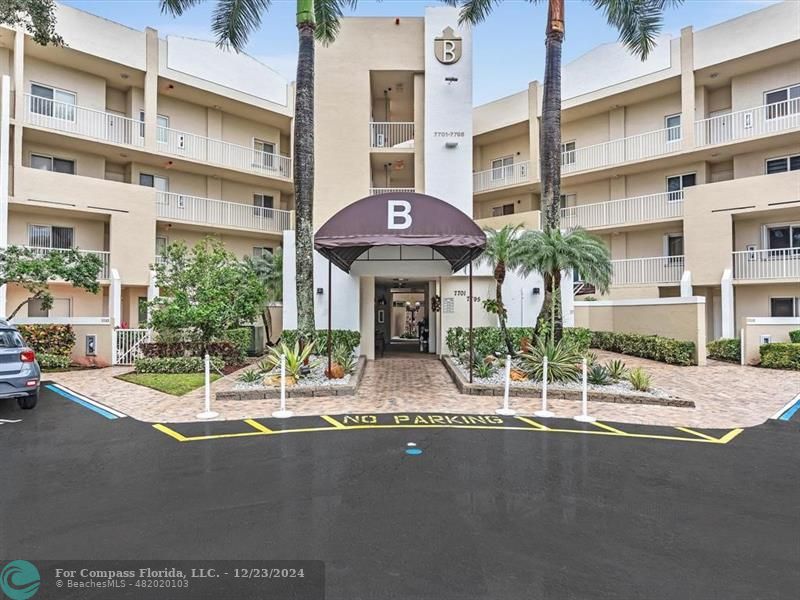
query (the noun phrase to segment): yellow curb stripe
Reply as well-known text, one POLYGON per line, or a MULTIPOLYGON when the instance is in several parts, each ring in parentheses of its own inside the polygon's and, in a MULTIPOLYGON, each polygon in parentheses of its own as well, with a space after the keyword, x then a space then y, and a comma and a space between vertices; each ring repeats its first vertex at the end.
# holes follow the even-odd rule
POLYGON ((709 441, 718 442, 720 441, 718 439, 703 433, 694 430, 689 428, 683 427, 675 427, 675 429, 700 437, 709 441))
POLYGON ((726 444, 732 440, 745 430, 741 428, 737 428, 730 431, 719 439, 718 442, 722 444, 726 444))
POLYGON ((550 428, 527 417, 517 416, 515 418, 532 426, 539 430, 550 430, 550 428))
POLYGON ((340 429, 346 428, 348 426, 346 426, 337 420, 327 415, 321 415, 322 420, 323 419, 334 426, 335 428, 340 429))
POLYGON ((604 423, 597 421, 593 422, 593 424, 601 428, 614 433, 618 435, 626 436, 629 435, 625 432, 604 423))
POLYGON ((244 422, 259 431, 265 433, 272 433, 272 430, 268 428, 259 422, 252 419, 245 419, 244 422))
POLYGON ((164 425, 160 424, 154 424, 153 427, 157 430, 181 442, 188 441, 191 439, 184 436, 178 432, 164 425))

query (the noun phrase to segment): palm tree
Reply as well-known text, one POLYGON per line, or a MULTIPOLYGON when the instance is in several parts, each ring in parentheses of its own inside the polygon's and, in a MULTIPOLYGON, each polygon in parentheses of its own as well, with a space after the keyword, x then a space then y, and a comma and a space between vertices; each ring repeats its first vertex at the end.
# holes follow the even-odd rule
POLYGON ((275 248, 274 252, 254 257, 246 257, 249 267, 257 274, 265 289, 266 302, 261 314, 262 321, 265 329, 267 343, 271 345, 272 321, 269 304, 282 301, 282 295, 283 275, 282 271, 283 263, 283 256, 281 248, 275 248))
POLYGON ((545 297, 543 307, 549 307, 550 317, 550 342, 554 343, 561 339, 561 321, 558 317, 556 296, 560 290, 561 272, 569 270, 580 274, 587 283, 593 284, 601 294, 607 291, 611 281, 612 269, 609 249, 601 240, 582 229, 575 229, 563 232, 556 227, 545 231, 535 231, 525 238, 523 254, 524 270, 541 272, 545 279, 545 290, 551 290, 551 298, 545 297))
MULTIPOLYGON (((559 227, 560 215, 561 143, 561 62, 562 44, 565 32, 564 9, 565 0, 528 0, 533 3, 548 3, 546 34, 546 52, 542 111, 539 142, 540 150, 541 202, 544 230, 559 227)), ((592 0, 592 4, 605 15, 607 23, 618 30, 620 41, 632 52, 645 60, 656 44, 656 38, 661 29, 663 12, 667 7, 680 5, 684 0, 592 0)), ((451 6, 461 6, 460 22, 475 25, 485 20, 491 12, 498 0, 443 0, 451 6)))
POLYGON ((509 354, 514 355, 513 346, 506 326, 507 310, 503 301, 502 288, 508 270, 522 269, 523 275, 530 273, 526 263, 527 239, 530 233, 525 231, 521 225, 512 225, 508 224, 498 231, 492 228, 483 229, 487 236, 486 246, 482 255, 477 259, 476 264, 489 264, 493 269, 493 274, 496 284, 495 300, 484 300, 484 307, 488 312, 497 314, 501 329, 509 354))
MULTIPOLYGON (((310 341, 315 330, 314 314, 313 253, 314 126, 314 88, 315 38, 326 44, 335 40, 345 5, 354 8, 358 0, 297 0, 296 18, 299 40, 296 86, 293 160, 294 170, 296 249, 296 293, 298 312, 298 328, 302 341, 310 341)), ((212 16, 212 29, 216 36, 218 45, 240 51, 244 48, 250 35, 260 26, 262 16, 270 7, 270 0, 218 0, 212 16)), ((179 17, 187 9, 206 0, 160 0, 162 11, 179 17)))

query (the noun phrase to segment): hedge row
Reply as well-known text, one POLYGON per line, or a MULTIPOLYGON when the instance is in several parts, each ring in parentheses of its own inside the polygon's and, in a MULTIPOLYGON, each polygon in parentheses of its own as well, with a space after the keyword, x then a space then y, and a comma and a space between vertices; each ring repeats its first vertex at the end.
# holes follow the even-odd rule
MULTIPOLYGON (((473 343, 476 356, 505 355, 508 351, 501 330, 497 327, 474 327, 473 332, 473 343)), ((446 336, 446 345, 452 355, 459 356, 469 351, 469 330, 462 327, 453 327, 448 329, 446 336)), ((588 349, 591 339, 591 331, 585 328, 564 328, 563 337, 574 344, 579 352, 584 352, 588 349)), ((534 334, 532 327, 509 327, 508 332, 515 352, 521 351, 521 341, 526 338, 530 344, 534 334)))
MULTIPOLYGON (((173 374, 198 373, 204 372, 204 359, 199 357, 174 357, 172 358, 139 358, 135 360, 134 366, 136 373, 169 373, 173 374)), ((220 370, 223 366, 223 362, 218 356, 211 359, 213 367, 220 370)))
POLYGON ((591 347, 654 360, 670 364, 687 365, 695 364, 696 343, 688 341, 684 341, 652 335, 595 331, 592 334, 591 347))
POLYGON ((51 324, 49 325, 19 325, 18 328, 27 345, 31 347, 37 355, 43 354, 55 356, 69 357, 71 354, 76 341, 76 336, 73 328, 69 325, 63 325, 51 324))
POLYGON ((800 343, 800 330, 794 330, 789 332, 790 341, 793 343, 800 343))
POLYGON ((725 361, 739 363, 741 359, 741 340, 737 338, 736 339, 722 338, 707 343, 707 354, 709 358, 725 361))
MULTIPOLYGON (((360 344, 360 331, 354 330, 331 329, 332 346, 344 345, 349 348, 351 352, 360 344)), ((322 349, 327 348, 327 329, 319 329, 314 334, 313 339, 316 343, 316 351, 319 353, 322 349)), ((288 347, 292 348, 298 339, 298 330, 283 330, 281 334, 280 341, 285 343, 288 347)))
POLYGON ((773 343, 765 344, 760 346, 760 353, 761 361, 760 366, 767 368, 771 368, 795 370, 800 370, 800 343, 787 343, 773 343))
POLYGON ((47 370, 58 369, 66 369, 70 366, 72 361, 70 356, 58 355, 43 353, 36 353, 36 359, 41 369, 47 370))
POLYGON ((144 358, 177 358, 196 357, 201 359, 206 352, 213 356, 221 358, 227 364, 240 364, 244 358, 250 345, 250 330, 246 328, 241 328, 227 331, 225 340, 215 341, 207 343, 192 341, 164 342, 152 342, 140 344, 140 349, 144 358))

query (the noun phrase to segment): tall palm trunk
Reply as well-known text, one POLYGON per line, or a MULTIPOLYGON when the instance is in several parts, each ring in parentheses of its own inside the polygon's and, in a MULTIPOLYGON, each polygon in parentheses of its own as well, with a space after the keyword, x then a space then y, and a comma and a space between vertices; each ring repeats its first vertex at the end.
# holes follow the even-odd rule
POLYGON ((564 0, 549 0, 547 29, 546 34, 546 62, 544 79, 540 142, 541 204, 544 231, 559 227, 560 215, 561 140, 561 64, 562 44, 564 36, 564 0))
POLYGON ((312 339, 315 329, 314 313, 313 250, 314 134, 314 33, 315 29, 313 0, 297 0, 297 25, 299 36, 299 47, 296 82, 294 151, 294 179, 296 214, 296 292, 299 333, 302 341, 306 342, 312 339))
POLYGON ((496 281, 496 293, 497 309, 501 332, 509 354, 513 356, 515 354, 511 340, 507 330, 506 321, 506 310, 503 302, 502 291, 502 286, 504 282, 506 274, 506 269, 505 265, 502 261, 497 264, 494 272, 494 276, 496 281))

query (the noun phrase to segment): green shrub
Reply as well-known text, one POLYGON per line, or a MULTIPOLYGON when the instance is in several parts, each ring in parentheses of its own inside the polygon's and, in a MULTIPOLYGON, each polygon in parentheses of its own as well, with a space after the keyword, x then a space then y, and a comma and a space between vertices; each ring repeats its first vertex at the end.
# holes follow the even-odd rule
MULTIPOLYGON (((331 331, 332 347, 342 344, 348 347, 352 353, 360 343, 360 332, 355 330, 348 330, 334 329, 331 331)), ((319 353, 327 353, 327 329, 317 329, 312 340, 315 344, 319 353)), ((280 341, 286 344, 288 348, 292 348, 298 340, 298 330, 283 330, 281 334, 280 341)))
POLYGON ((760 345, 761 367, 794 370, 800 370, 800 343, 772 343, 760 345))
POLYGON ((579 365, 583 358, 582 354, 563 339, 555 345, 549 341, 539 337, 529 353, 520 354, 523 362, 523 369, 535 380, 542 380, 543 374, 543 359, 546 355, 548 361, 548 381, 576 381, 579 377, 580 370, 579 365))
POLYGON ((247 370, 240 374, 237 378, 238 381, 244 383, 259 383, 263 381, 264 375, 257 369, 253 369, 251 370, 247 370))
POLYGON ((469 344, 468 333, 463 327, 452 327, 447 330, 446 337, 446 344, 452 356, 460 356, 468 351, 469 344))
POLYGON ((243 359, 246 356, 250 349, 251 335, 251 329, 244 327, 228 330, 225 334, 223 340, 229 342, 234 346, 239 357, 243 359))
POLYGON ((201 342, 187 341, 180 341, 168 342, 160 341, 156 342, 142 343, 139 347, 144 358, 197 358, 202 360, 206 351, 212 356, 219 358, 226 364, 240 364, 245 356, 233 341, 215 341, 205 344, 201 342))
POLYGON ((739 363, 741 359, 741 339, 736 339, 722 338, 707 343, 707 353, 709 358, 732 362, 739 363))
POLYGON ((695 364, 695 343, 652 335, 597 331, 593 331, 591 346, 599 349, 631 355, 663 362, 670 364, 687 365, 695 364))
POLYGON ((474 373, 477 377, 484 378, 490 378, 494 372, 495 368, 494 362, 486 361, 484 357, 476 355, 473 365, 474 373))
POLYGON ((592 332, 588 328, 576 327, 564 329, 562 338, 574 345, 579 352, 584 353, 588 350, 591 345, 592 339, 592 332))
MULTIPOLYGON (((179 357, 157 358, 145 358, 136 358, 134 366, 136 373, 177 373, 181 374, 190 373, 198 373, 204 371, 204 362, 203 358, 197 357, 179 357)), ((212 359, 212 369, 221 369, 223 365, 223 361, 216 357, 212 359)))
POLYGON ((31 347, 37 354, 46 354, 58 356, 70 356, 76 341, 76 337, 73 328, 69 325, 59 325, 55 324, 43 325, 19 325, 18 328, 27 345, 31 347))
POLYGON ((651 381, 651 377, 640 367, 630 371, 628 375, 628 380, 636 391, 646 392, 650 389, 651 381))
POLYGON ((71 363, 71 356, 58 355, 43 353, 36 353, 36 359, 41 369, 46 370, 61 369, 65 369, 69 367, 71 363))
POLYGON ((800 330, 794 330, 789 332, 790 341, 793 343, 800 343, 800 330))

